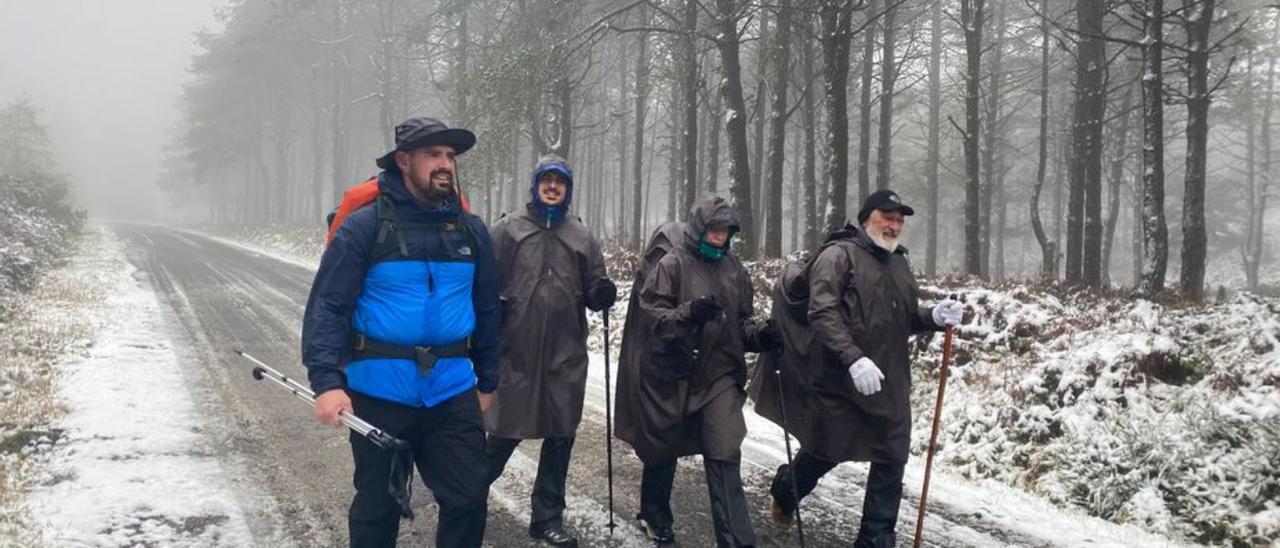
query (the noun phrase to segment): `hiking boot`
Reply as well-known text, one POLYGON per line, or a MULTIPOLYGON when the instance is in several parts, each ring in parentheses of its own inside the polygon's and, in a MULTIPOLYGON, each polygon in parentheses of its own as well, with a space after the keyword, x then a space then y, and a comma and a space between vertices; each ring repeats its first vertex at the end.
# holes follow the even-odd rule
POLYGON ((643 516, 637 516, 641 528, 649 539, 660 545, 675 543, 675 535, 671 526, 667 524, 656 523, 643 516))
POLYGON ((772 499, 771 516, 774 523, 783 527, 790 527, 794 521, 797 503, 794 497, 794 491, 792 487, 790 469, 784 464, 779 466, 770 486, 770 494, 772 499))
POLYGON ((577 539, 567 532, 562 526, 556 525, 552 525, 538 530, 531 529, 529 532, 531 537, 538 540, 547 545, 566 548, 577 548, 578 544, 577 539))

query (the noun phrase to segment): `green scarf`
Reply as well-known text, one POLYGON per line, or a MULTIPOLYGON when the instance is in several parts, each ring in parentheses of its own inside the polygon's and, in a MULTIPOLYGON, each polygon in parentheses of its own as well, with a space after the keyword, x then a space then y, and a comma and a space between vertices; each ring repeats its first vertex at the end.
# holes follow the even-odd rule
POLYGON ((705 230, 699 241, 698 245, 701 256, 713 262, 721 260, 727 254, 733 234, 731 230, 730 235, 723 246, 715 246, 707 242, 705 230))

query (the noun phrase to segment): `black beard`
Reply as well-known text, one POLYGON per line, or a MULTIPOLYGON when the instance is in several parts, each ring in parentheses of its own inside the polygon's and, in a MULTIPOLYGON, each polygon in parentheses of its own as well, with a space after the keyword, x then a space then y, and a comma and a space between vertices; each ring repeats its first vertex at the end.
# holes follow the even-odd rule
POLYGON ((446 170, 435 170, 428 176, 425 187, 424 194, 428 201, 435 202, 446 202, 448 198, 454 191, 452 187, 454 180, 453 174, 446 170), (450 188, 443 188, 436 185, 433 180, 437 174, 444 174, 449 176, 450 184, 450 188))

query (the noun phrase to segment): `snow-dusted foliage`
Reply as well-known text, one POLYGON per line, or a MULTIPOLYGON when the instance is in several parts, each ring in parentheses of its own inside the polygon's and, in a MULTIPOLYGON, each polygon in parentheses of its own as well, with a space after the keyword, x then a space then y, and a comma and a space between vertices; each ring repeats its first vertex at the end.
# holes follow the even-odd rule
MULTIPOLYGON (((971 478, 994 478, 1110 520, 1134 524, 1163 535, 1209 544, 1268 545, 1280 536, 1280 300, 1244 294, 1212 306, 1172 308, 1142 300, 1053 293, 1017 286, 996 289, 965 287, 971 318, 959 329, 942 422, 938 465, 971 478)), ((914 451, 922 455, 927 444, 937 383, 941 336, 916 357, 914 451)), ((945 289, 931 286, 925 290, 940 295, 945 289)))
POLYGON ((84 214, 74 210, 65 203, 66 183, 57 178, 43 175, 30 175, 22 176, 0 175, 0 318, 6 316, 16 306, 19 295, 34 287, 40 272, 69 247, 69 235, 77 231, 84 219, 84 214))

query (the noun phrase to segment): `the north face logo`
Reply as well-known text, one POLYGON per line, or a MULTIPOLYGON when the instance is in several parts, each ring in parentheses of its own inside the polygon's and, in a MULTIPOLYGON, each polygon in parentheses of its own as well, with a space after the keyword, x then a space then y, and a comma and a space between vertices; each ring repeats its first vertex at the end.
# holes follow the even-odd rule
POLYGON ((895 203, 900 203, 900 201, 897 195, 895 194, 889 194, 888 196, 888 200, 895 203))
POLYGON ((463 246, 458 249, 458 253, 463 256, 470 256, 472 253, 470 246, 463 246))

